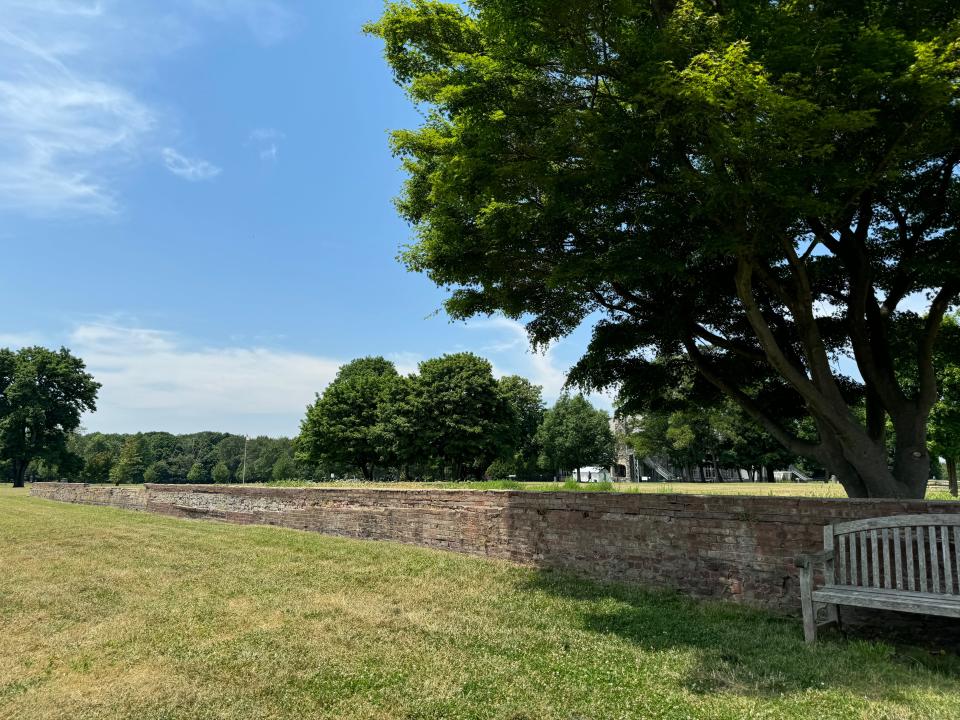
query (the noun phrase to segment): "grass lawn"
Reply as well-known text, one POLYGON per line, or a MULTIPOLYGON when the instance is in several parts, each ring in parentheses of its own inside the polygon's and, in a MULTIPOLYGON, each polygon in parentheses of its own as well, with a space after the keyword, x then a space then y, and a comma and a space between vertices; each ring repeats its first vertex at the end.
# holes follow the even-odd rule
POLYGON ((591 583, 498 562, 381 542, 353 541, 282 529, 179 520, 119 510, 42 501, 0 485, 0 719, 185 718, 562 718, 568 720, 631 718, 960 718, 960 660, 873 643, 830 639, 811 649, 803 645, 799 622, 718 603, 698 604, 673 595, 591 583))
MULTIPOLYGON (((843 487, 838 483, 811 482, 807 483, 750 483, 746 482, 700 483, 610 483, 566 482, 562 483, 498 481, 452 483, 428 482, 366 482, 358 480, 348 480, 313 483, 298 481, 280 481, 268 485, 299 487, 346 487, 428 489, 521 490, 538 492, 553 491, 648 493, 796 497, 814 497, 843 498, 847 497, 843 487)), ((956 500, 944 489, 931 487, 925 497, 930 500, 956 500)))

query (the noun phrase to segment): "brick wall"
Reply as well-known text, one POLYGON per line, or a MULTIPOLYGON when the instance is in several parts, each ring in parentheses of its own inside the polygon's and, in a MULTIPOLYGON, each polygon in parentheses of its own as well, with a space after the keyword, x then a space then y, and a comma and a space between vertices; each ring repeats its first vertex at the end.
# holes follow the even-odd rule
POLYGON ((140 511, 146 511, 147 494, 142 487, 132 486, 123 487, 66 483, 34 483, 31 487, 31 495, 53 500, 83 504, 115 507, 140 511))
POLYGON ((142 489, 37 482, 31 490, 34 495, 58 500, 124 507, 175 516, 281 526, 346 537, 387 540, 569 570, 587 577, 677 589, 693 596, 722 598, 768 609, 795 612, 800 606, 794 555, 822 548, 822 526, 832 521, 905 513, 956 512, 959 506, 950 502, 594 493, 362 489, 229 486, 149 485, 142 489))

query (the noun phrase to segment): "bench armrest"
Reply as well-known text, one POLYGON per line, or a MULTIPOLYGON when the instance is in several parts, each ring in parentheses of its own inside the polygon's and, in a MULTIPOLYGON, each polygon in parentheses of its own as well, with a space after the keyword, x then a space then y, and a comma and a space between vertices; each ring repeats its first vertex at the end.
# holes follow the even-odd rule
POLYGON ((797 567, 806 569, 811 568, 817 563, 825 563, 834 560, 834 550, 824 550, 818 552, 801 554, 796 556, 795 563, 797 567))

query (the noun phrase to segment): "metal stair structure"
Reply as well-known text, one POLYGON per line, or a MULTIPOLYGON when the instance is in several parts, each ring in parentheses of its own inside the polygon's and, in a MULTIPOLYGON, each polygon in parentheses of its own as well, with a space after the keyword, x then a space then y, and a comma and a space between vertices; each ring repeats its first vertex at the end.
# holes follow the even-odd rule
POLYGON ((663 465, 653 457, 643 457, 643 464, 647 466, 655 472, 663 480, 667 482, 673 482, 677 479, 674 473, 663 465))

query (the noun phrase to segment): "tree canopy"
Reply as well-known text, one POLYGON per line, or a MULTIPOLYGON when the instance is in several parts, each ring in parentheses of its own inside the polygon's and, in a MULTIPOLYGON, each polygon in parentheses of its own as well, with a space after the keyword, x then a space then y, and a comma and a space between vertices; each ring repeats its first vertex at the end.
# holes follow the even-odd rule
POLYGON ((452 292, 445 306, 455 318, 497 312, 524 319, 534 343, 546 343, 597 317, 592 343, 571 378, 586 387, 605 387, 658 376, 652 358, 685 354, 705 380, 724 393, 791 451, 833 471, 851 496, 922 497, 928 477, 927 418, 938 394, 932 358, 942 317, 960 293, 957 165, 960 153, 960 7, 952 0, 895 3, 828 0, 822 2, 599 0, 473 0, 468 7, 429 0, 388 3, 384 16, 366 29, 382 38, 396 79, 427 114, 422 127, 394 132, 393 145, 409 176, 398 207, 418 235, 403 259, 452 292), (805 438, 780 419, 806 414, 815 431, 805 438), (924 294, 930 299, 918 324, 905 303, 924 294), (916 371, 906 383, 895 358, 906 353, 916 371), (857 371, 840 369, 842 357, 852 358, 857 371), (888 464, 888 425, 893 458, 888 464))
POLYGON ((53 466, 72 464, 75 458, 68 448, 69 435, 80 426, 82 412, 95 410, 97 393, 100 386, 86 370, 83 361, 64 348, 57 351, 35 346, 15 351, 0 348, 0 460, 8 462, 14 487, 22 487, 27 469, 33 461, 41 461, 53 466))
POLYGON ((452 467, 455 479, 480 478, 495 459, 511 452, 517 433, 518 420, 510 403, 500 390, 489 362, 471 353, 455 353, 424 361, 419 364, 419 372, 413 379, 412 424, 419 439, 418 446, 424 457, 436 458, 442 480, 447 466, 452 467))
POLYGON ((346 464, 360 469, 365 479, 372 480, 376 466, 386 462, 379 427, 382 400, 399 377, 393 364, 382 357, 368 357, 354 360, 341 367, 336 377, 307 411, 298 440, 298 457, 307 462, 323 461, 346 464))
POLYGON ((612 464, 614 451, 614 439, 609 416, 605 411, 596 409, 580 394, 572 396, 565 394, 560 397, 552 408, 547 411, 537 434, 537 440, 548 466, 558 470, 576 470, 578 482, 580 478, 580 468, 593 465, 603 467, 612 464))

